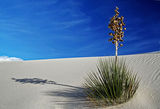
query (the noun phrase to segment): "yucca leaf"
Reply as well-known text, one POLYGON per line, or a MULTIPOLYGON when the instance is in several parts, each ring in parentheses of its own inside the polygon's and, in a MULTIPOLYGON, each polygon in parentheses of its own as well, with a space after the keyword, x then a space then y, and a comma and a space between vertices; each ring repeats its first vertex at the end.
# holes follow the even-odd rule
POLYGON ((90 100, 94 100, 97 104, 102 105, 105 103, 108 104, 113 104, 122 103, 129 100, 131 98, 132 98, 138 88, 139 84, 139 79, 137 79, 137 74, 131 74, 131 70, 128 69, 124 61, 120 60, 119 59, 117 64, 114 63, 116 62, 112 59, 106 60, 105 58, 104 60, 100 59, 99 63, 97 66, 97 72, 90 72, 92 73, 88 74, 88 78, 86 78, 86 81, 84 85, 87 91, 86 92, 90 100))

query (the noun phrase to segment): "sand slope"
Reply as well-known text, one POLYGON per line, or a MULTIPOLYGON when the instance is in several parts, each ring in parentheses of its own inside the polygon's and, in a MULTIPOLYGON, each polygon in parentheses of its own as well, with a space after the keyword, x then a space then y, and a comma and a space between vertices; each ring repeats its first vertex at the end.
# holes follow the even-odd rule
MULTIPOLYGON (((1 62, 0 65, 0 109, 93 109, 87 105, 84 98, 84 94, 82 93, 83 89, 81 87, 84 80, 88 72, 96 70, 96 66, 98 57, 92 57, 88 58, 75 58, 65 59, 43 60, 31 61, 9 62, 1 62)), ((125 58, 127 63, 133 70, 133 71, 138 73, 138 75, 141 79, 141 83, 139 88, 136 94, 133 99, 128 102, 124 104, 106 108, 109 109, 160 109, 160 53, 152 53, 148 54, 133 55, 123 56, 119 58, 125 58)))

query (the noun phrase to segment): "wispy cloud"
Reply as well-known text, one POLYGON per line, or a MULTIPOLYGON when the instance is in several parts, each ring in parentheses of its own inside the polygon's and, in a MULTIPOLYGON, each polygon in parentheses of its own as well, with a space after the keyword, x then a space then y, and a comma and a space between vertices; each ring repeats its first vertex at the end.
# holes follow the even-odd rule
POLYGON ((12 18, 14 19, 6 18, 0 18, 0 23, 1 25, 0 30, 2 34, 2 31, 9 31, 9 33, 13 33, 13 32, 17 33, 21 32, 19 33, 26 33, 30 34, 33 33, 33 26, 31 30, 31 27, 28 25, 30 24, 28 24, 24 21, 20 21, 23 19, 16 19, 12 18))
POLYGON ((23 4, 20 3, 22 2, 18 2, 17 5, 15 5, 9 8, 13 9, 16 8, 14 9, 26 7, 35 8, 40 6, 41 7, 52 5, 56 4, 58 1, 59 0, 45 0, 39 1, 41 0, 37 1, 39 0, 35 1, 26 2, 23 4))
POLYGON ((90 43, 86 44, 82 45, 84 44, 80 45, 82 46, 80 47, 77 49, 76 49, 74 53, 76 54, 74 55, 84 55, 84 54, 88 56, 91 55, 91 56, 94 55, 107 55, 107 51, 108 52, 107 49, 108 48, 106 44, 106 40, 104 39, 98 39, 95 41, 91 41, 90 43), (106 51, 106 52, 101 53, 103 52, 101 51, 106 51))
POLYGON ((0 62, 2 62, 6 61, 4 62, 9 61, 23 61, 23 59, 14 57, 2 56, 0 56, 0 62))
POLYGON ((79 5, 80 7, 80 2, 75 1, 71 0, 69 0, 59 3, 56 4, 56 8, 52 7, 54 8, 52 10, 48 10, 44 9, 42 11, 38 11, 34 14, 38 15, 47 16, 45 15, 50 15, 50 17, 48 18, 45 17, 43 20, 44 22, 45 18, 47 20, 52 19, 51 22, 48 23, 57 30, 60 29, 60 30, 65 29, 69 29, 67 28, 73 27, 78 25, 79 27, 79 24, 85 25, 85 24, 90 22, 90 17, 86 16, 84 12, 81 11, 79 5))
POLYGON ((65 29, 76 26, 80 24, 84 24, 89 22, 91 20, 88 18, 85 18, 81 19, 77 19, 68 21, 58 22, 60 23, 57 22, 52 24, 59 26, 60 29, 65 29))

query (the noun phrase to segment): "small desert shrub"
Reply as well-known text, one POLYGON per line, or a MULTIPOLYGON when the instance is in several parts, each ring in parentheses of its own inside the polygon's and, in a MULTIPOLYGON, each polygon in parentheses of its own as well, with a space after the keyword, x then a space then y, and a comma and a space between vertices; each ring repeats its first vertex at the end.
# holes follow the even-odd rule
POLYGON ((97 105, 101 105, 99 106, 106 105, 113 105, 122 103, 127 101, 131 98, 132 98, 136 91, 139 85, 139 79, 137 79, 137 75, 132 73, 127 67, 124 61, 120 60, 115 65, 115 60, 113 59, 108 59, 110 60, 103 59, 105 60, 99 60, 99 64, 97 66, 97 72, 92 72, 88 74, 88 78, 86 78, 86 80, 84 84, 86 94, 87 94, 89 100, 90 100, 97 105))

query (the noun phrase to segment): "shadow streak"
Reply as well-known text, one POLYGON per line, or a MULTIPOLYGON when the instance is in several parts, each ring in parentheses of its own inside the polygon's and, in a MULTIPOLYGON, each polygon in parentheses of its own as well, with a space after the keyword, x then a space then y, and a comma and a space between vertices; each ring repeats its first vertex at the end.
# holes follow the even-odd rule
POLYGON ((51 81, 46 79, 34 78, 24 78, 22 79, 10 78, 16 82, 18 82, 24 84, 28 83, 35 84, 42 84, 40 85, 51 84, 58 85, 68 87, 74 88, 83 89, 83 88, 70 85, 57 83, 55 81, 51 81))
POLYGON ((24 79, 10 78, 16 82, 18 82, 22 84, 28 84, 26 83, 35 84, 43 84, 41 85, 50 84, 63 86, 68 88, 62 88, 64 89, 54 91, 54 90, 44 92, 42 93, 46 96, 48 96, 52 97, 53 107, 54 105, 56 109, 56 106, 63 108, 62 109, 93 109, 93 107, 91 108, 90 107, 88 104, 89 103, 87 99, 86 100, 87 96, 84 92, 85 88, 73 86, 72 85, 62 84, 57 83, 54 81, 49 80, 45 79, 35 78, 22 78, 24 79))
POLYGON ((84 92, 84 88, 78 89, 80 88, 69 88, 69 89, 54 91, 50 91, 44 92, 45 95, 53 97, 52 100, 53 103, 57 106, 62 108, 63 109, 92 109, 94 108, 89 105, 89 101, 87 99, 86 100, 87 96, 84 92))

